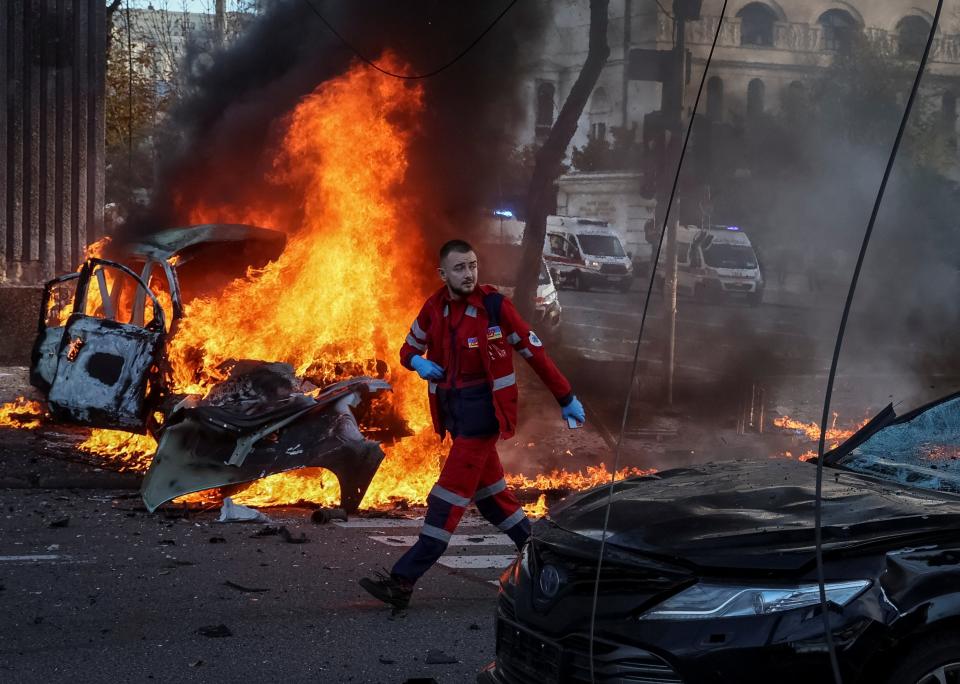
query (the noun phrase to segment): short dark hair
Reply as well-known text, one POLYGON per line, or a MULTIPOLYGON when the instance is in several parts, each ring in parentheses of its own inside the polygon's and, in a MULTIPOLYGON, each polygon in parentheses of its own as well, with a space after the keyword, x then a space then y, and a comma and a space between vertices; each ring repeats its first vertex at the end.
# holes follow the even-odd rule
POLYGON ((453 252, 462 253, 467 253, 475 250, 468 242, 458 239, 454 239, 446 242, 440 247, 439 257, 441 261, 449 254, 453 252))

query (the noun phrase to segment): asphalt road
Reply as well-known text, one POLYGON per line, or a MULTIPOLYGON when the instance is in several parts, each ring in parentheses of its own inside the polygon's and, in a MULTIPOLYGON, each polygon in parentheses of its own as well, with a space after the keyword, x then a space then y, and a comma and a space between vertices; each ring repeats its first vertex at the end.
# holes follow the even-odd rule
POLYGON ((263 524, 216 522, 216 511, 173 519, 141 510, 134 499, 115 500, 116 493, 27 490, 5 490, 0 521, 0 682, 278 681, 399 683, 418 678, 453 684, 473 681, 476 671, 494 657, 493 615, 497 590, 494 582, 513 553, 508 541, 479 519, 469 519, 443 561, 456 567, 436 566, 421 580, 410 608, 399 616, 367 595, 355 580, 393 562, 416 533, 420 521, 352 520, 345 526, 312 524, 302 509, 267 511, 296 537, 305 533, 308 543, 285 543, 279 536, 251 537, 263 524), (203 636, 198 630, 224 625, 230 636, 203 636), (50 527, 68 517, 66 527, 50 527))

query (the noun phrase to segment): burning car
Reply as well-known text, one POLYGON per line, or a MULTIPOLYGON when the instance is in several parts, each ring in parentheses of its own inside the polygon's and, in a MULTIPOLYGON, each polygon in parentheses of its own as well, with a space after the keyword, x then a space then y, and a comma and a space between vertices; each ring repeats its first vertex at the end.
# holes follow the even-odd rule
POLYGON ((32 351, 31 383, 45 394, 51 415, 59 421, 85 426, 153 434, 160 444, 143 484, 144 500, 150 510, 178 496, 211 488, 237 485, 280 472, 305 467, 323 467, 333 472, 341 484, 342 506, 355 511, 384 456, 377 443, 367 440, 360 431, 352 408, 391 386, 378 377, 349 377, 322 387, 297 377, 291 365, 237 359, 218 368, 220 379, 201 395, 176 392, 167 357, 168 345, 184 315, 186 301, 209 293, 250 268, 261 267, 284 251, 285 234, 252 226, 232 224, 211 224, 160 231, 118 250, 118 260, 91 256, 80 269, 45 284, 37 337, 32 351))
MULTIPOLYGON (((599 586, 592 653, 595 682, 730 683, 832 681, 815 567, 813 466, 799 461, 721 462, 624 480, 615 484, 599 586)), ((844 682, 930 684, 960 681, 960 393, 897 417, 890 406, 824 458, 823 547, 829 621, 844 682)), ((478 683, 591 682, 591 610, 609 487, 600 487, 571 497, 534 526, 532 539, 502 578, 497 612, 496 661, 478 676, 478 683)))

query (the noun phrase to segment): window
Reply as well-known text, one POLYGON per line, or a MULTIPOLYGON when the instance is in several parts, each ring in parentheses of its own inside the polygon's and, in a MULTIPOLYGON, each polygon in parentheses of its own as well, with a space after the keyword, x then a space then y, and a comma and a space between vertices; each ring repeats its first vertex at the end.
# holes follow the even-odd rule
POLYGON ((897 25, 898 45, 898 55, 908 59, 919 59, 923 52, 930 32, 931 26, 927 20, 919 16, 909 16, 902 19, 897 25))
POLYGON ((598 140, 604 140, 606 137, 606 124, 603 122, 598 122, 592 124, 590 128, 590 138, 598 140))
POLYGON ((747 118, 754 119, 760 116, 764 111, 764 99, 765 87, 763 83, 760 79, 754 79, 749 82, 747 94, 747 118))
POLYGON ((787 88, 784 97, 784 110, 788 118, 792 121, 796 121, 800 116, 803 111, 806 97, 806 93, 804 85, 798 81, 792 81, 787 88))
POLYGON ((741 19, 741 45, 748 46, 773 46, 773 31, 776 15, 771 8, 761 3, 755 2, 747 5, 737 13, 737 17, 741 19))
POLYGON ((707 118, 713 121, 722 121, 723 117, 723 82, 721 78, 714 76, 709 79, 707 83, 707 95, 706 112, 707 118))
POLYGON ((861 30, 858 23, 850 13, 844 10, 832 9, 823 13, 818 20, 823 29, 823 47, 827 50, 843 53, 849 53, 855 39, 861 30))
POLYGON ((549 82, 539 82, 536 87, 536 94, 535 123, 538 134, 543 133, 548 133, 554 122, 554 110, 555 86, 549 82))

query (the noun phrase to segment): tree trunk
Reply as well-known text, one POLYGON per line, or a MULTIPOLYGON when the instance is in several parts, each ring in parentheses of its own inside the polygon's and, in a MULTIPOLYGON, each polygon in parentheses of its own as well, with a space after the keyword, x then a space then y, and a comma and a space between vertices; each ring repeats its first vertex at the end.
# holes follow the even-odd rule
POLYGON ((532 316, 546 229, 546 219, 552 203, 554 182, 559 175, 562 162, 588 99, 596 84, 610 51, 607 41, 608 15, 609 0, 590 0, 590 32, 587 58, 544 143, 537 154, 526 202, 526 222, 522 244, 523 250, 514 301, 523 316, 529 320, 532 316))

